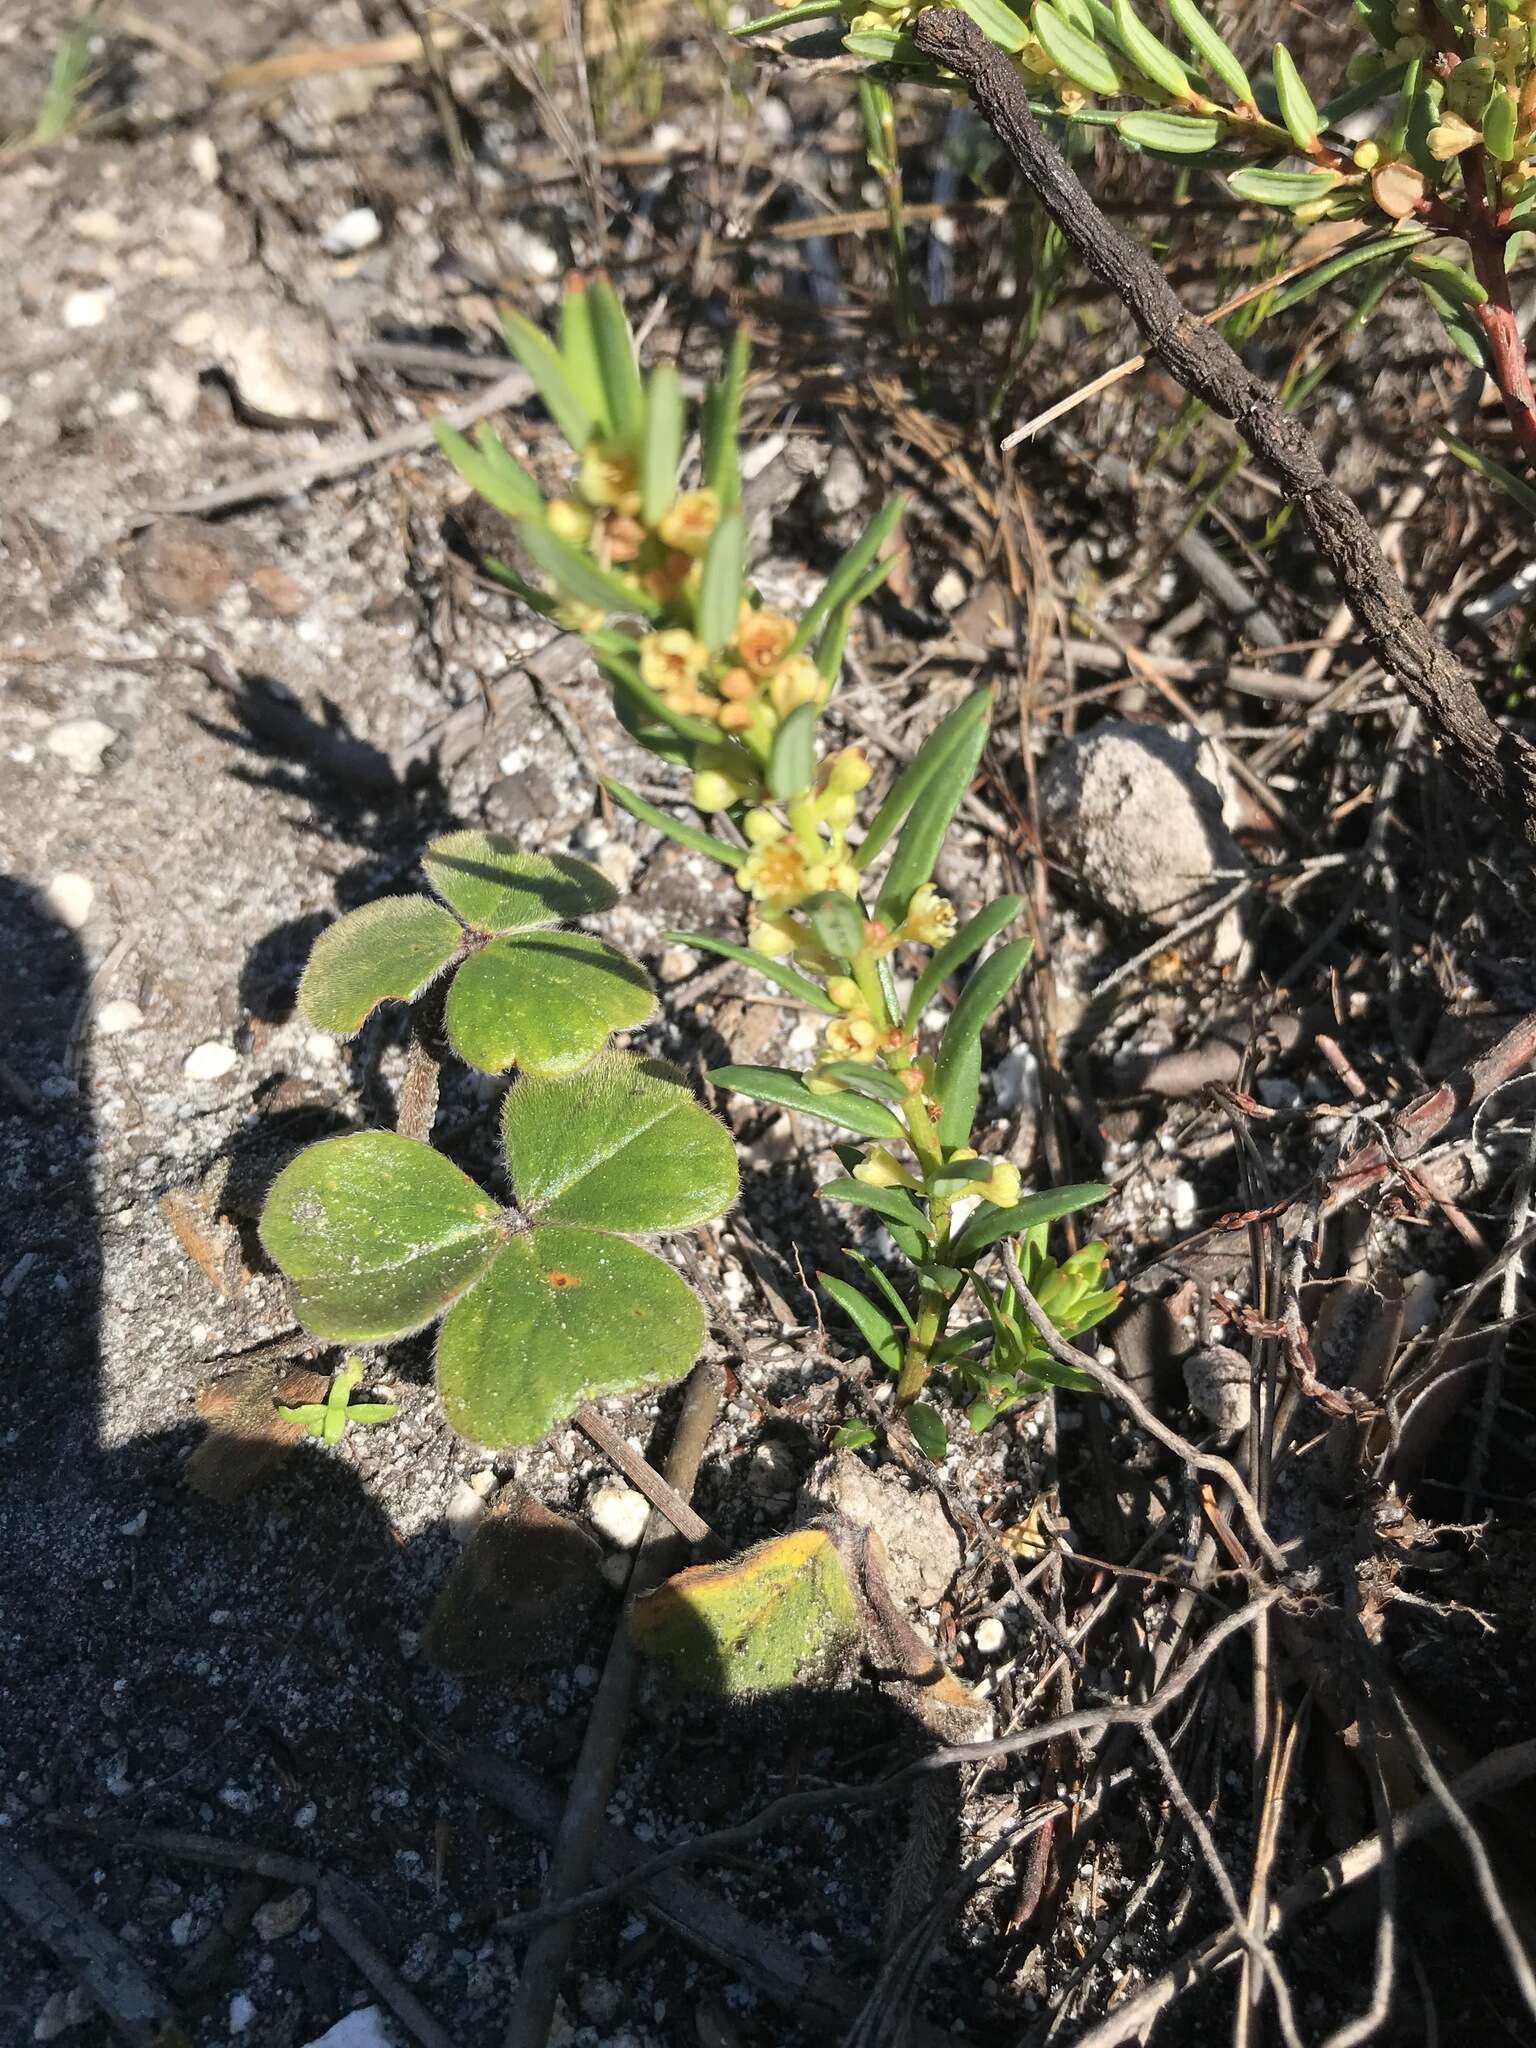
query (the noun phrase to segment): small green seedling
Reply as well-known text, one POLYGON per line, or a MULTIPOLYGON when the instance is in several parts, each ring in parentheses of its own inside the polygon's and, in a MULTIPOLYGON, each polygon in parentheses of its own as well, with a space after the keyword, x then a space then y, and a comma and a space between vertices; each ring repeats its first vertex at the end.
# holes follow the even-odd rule
POLYGON ((437 839, 428 848, 421 865, 436 896, 384 897, 339 919, 317 940, 299 987, 299 1008, 315 1029, 351 1037, 381 1002, 414 1000, 441 976, 449 979, 444 1024, 454 1051, 483 1072, 571 1073, 588 1064, 614 1031, 644 1024, 655 1006, 650 982, 636 962, 603 940, 568 928, 571 921, 614 907, 619 893, 597 869, 569 857, 525 854, 500 835, 465 830, 437 839))
POLYGON ((641 1240, 717 1217, 737 1194, 737 1163, 729 1135, 667 1064, 606 1048, 610 1032, 644 1022, 654 1006, 650 982, 633 960, 566 922, 613 906, 618 892, 596 869, 568 857, 525 854, 499 836, 466 830, 433 841, 422 864, 435 896, 385 898, 341 919, 318 939, 300 985, 300 1008, 311 1025, 349 1036, 386 1000, 412 1004, 420 1023, 440 1007, 449 1044, 483 1072, 521 1071, 501 1110, 502 1154, 515 1199, 507 1207, 417 1135, 371 1130, 323 1141, 298 1154, 273 1183, 259 1224, 263 1246, 294 1286, 299 1319, 313 1335, 351 1342, 386 1342, 438 1323, 438 1381, 448 1418, 463 1435, 491 1447, 535 1441, 586 1400, 672 1381, 687 1371, 705 1341, 704 1315, 690 1287, 641 1240))
POLYGON ((283 1421, 302 1428, 307 1434, 329 1445, 339 1444, 350 1425, 368 1426, 386 1423, 394 1419, 398 1412, 397 1404, 390 1402, 353 1402, 351 1396, 363 1381, 365 1370, 363 1361, 354 1355, 348 1357, 339 1371, 333 1376, 324 1401, 291 1407, 276 1403, 276 1413, 283 1421))

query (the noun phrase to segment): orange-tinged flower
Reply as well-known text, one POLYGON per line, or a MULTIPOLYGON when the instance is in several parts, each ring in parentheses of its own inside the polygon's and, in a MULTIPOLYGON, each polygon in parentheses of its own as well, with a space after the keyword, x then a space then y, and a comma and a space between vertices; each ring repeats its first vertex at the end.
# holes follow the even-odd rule
POLYGON ((708 654, 703 644, 684 628, 674 628, 643 636, 639 644, 639 665, 642 678, 647 685, 662 694, 681 687, 692 690, 708 661, 708 654))
POLYGON ((756 680, 743 669, 737 667, 729 670, 717 680, 716 687, 719 693, 724 699, 745 703, 753 699, 757 695, 758 685, 756 680))
POLYGON ((746 667, 762 678, 772 673, 783 659, 794 635, 794 623, 781 615, 764 611, 752 611, 744 606, 736 638, 737 651, 746 667))
POLYGON ((714 490, 705 488, 682 494, 662 517, 656 530, 664 544, 692 559, 702 556, 719 521, 720 511, 718 497, 714 490))
POLYGON ((638 520, 626 514, 620 513, 612 516, 604 523, 601 536, 602 551, 608 562, 616 564, 629 562, 635 559, 645 541, 645 532, 638 520))
POLYGON ((718 718, 723 729, 733 732, 746 732, 753 725, 756 715, 754 708, 750 704, 726 702, 719 707, 718 718))

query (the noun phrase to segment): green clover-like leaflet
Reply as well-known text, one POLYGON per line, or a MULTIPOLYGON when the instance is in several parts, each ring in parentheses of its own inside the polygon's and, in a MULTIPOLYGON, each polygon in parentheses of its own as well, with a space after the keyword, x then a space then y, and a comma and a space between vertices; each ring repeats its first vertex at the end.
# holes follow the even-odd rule
POLYGON ((341 918, 318 939, 299 986, 299 1007, 314 1028, 351 1037, 382 1001, 415 999, 446 970, 453 975, 446 1002, 446 1030, 456 1053, 484 1072, 497 1073, 515 1065, 538 1076, 576 1072, 601 1049, 612 1032, 645 1023, 655 1003, 649 982, 637 963, 601 939, 561 928, 567 921, 612 908, 618 894, 599 870, 565 855, 523 854, 501 836, 467 829, 435 840, 422 859, 426 877, 440 902, 426 896, 385 897, 341 918))
POLYGON ((527 1076, 509 1093, 503 1114, 503 1141, 519 1207, 505 1211, 458 1168, 425 1144, 380 1131, 325 1140, 300 1154, 275 1181, 261 1219, 261 1242, 296 1288, 298 1316, 312 1334, 349 1341, 389 1340, 440 1319, 438 1384, 451 1424, 466 1437, 492 1447, 536 1441, 584 1401, 680 1379, 703 1346, 705 1318, 692 1292, 668 1264, 632 1239, 696 1224, 724 1212, 738 1189, 736 1157, 727 1129, 697 1102, 676 1069, 610 1050, 573 1078, 527 1076))

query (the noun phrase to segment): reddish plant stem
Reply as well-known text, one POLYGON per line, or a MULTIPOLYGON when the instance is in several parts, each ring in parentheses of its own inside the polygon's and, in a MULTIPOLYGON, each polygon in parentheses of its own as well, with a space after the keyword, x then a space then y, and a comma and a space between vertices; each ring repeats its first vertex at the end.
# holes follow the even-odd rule
POLYGON ((1488 295, 1486 303, 1474 311, 1488 343, 1491 373, 1498 388, 1520 450, 1527 463, 1536 469, 1536 403, 1526 351, 1511 297, 1505 258, 1504 238, 1491 213, 1485 180, 1485 153, 1481 148, 1469 151, 1463 168, 1468 214, 1461 228, 1471 253, 1475 274, 1488 295))

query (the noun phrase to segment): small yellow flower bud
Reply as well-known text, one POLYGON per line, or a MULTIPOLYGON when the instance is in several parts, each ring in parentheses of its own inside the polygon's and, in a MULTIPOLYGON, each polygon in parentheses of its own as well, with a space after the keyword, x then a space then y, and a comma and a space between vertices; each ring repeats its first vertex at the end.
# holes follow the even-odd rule
POLYGON ((885 1146, 873 1146, 862 1162, 853 1169, 853 1177, 867 1185, 877 1187, 914 1189, 919 1185, 914 1177, 885 1146))
POLYGON ((592 530, 594 518, 590 509, 571 500, 553 500, 546 507, 546 522, 550 530, 560 539, 573 546, 584 546, 592 530))
POLYGON ((830 795, 857 794, 869 785, 873 773, 870 763, 860 747, 855 745, 844 748, 831 758, 824 770, 824 786, 830 795))
POLYGON ((803 704, 816 702, 821 699, 826 686, 812 659, 805 654, 798 654, 783 661, 767 683, 769 700, 781 719, 803 704))
POLYGON ((753 706, 738 702, 726 702, 719 707, 718 721, 723 729, 732 732, 747 732, 752 726, 756 715, 753 706))
POLYGON ((1016 1206, 1021 1198, 1022 1184, 1018 1169, 1008 1161, 998 1161, 988 1181, 979 1184, 978 1191, 985 1199, 1000 1207, 1006 1208, 1016 1206))
POLYGON ((749 944, 752 950, 768 958, 781 958, 792 953, 803 935, 799 928, 787 920, 760 919, 752 925, 749 935, 749 944))
POLYGON ((1428 131, 1426 142, 1430 153, 1437 161, 1445 162, 1481 142, 1481 131, 1458 114, 1448 111, 1443 116, 1439 124, 1428 131))
POLYGON ((755 846, 766 846, 784 837, 786 829, 783 823, 770 812, 764 809, 753 809, 747 813, 743 823, 743 829, 748 842, 755 846))
POLYGON ((692 800, 696 809, 707 813, 728 810, 739 798, 741 793, 737 785, 728 777, 719 771, 705 769, 694 775, 692 786, 692 800))
POLYGON ((818 806, 823 821, 835 830, 842 831, 852 822, 857 814, 857 799, 851 794, 823 799, 818 806))
POLYGON ((829 997, 841 1009, 847 1012, 863 1008, 863 996, 856 983, 850 976, 833 976, 827 981, 826 990, 829 997))
POLYGON ((1358 169, 1368 172, 1374 170, 1381 161, 1381 147, 1376 141, 1368 139, 1361 142, 1354 150, 1352 160, 1358 169))

